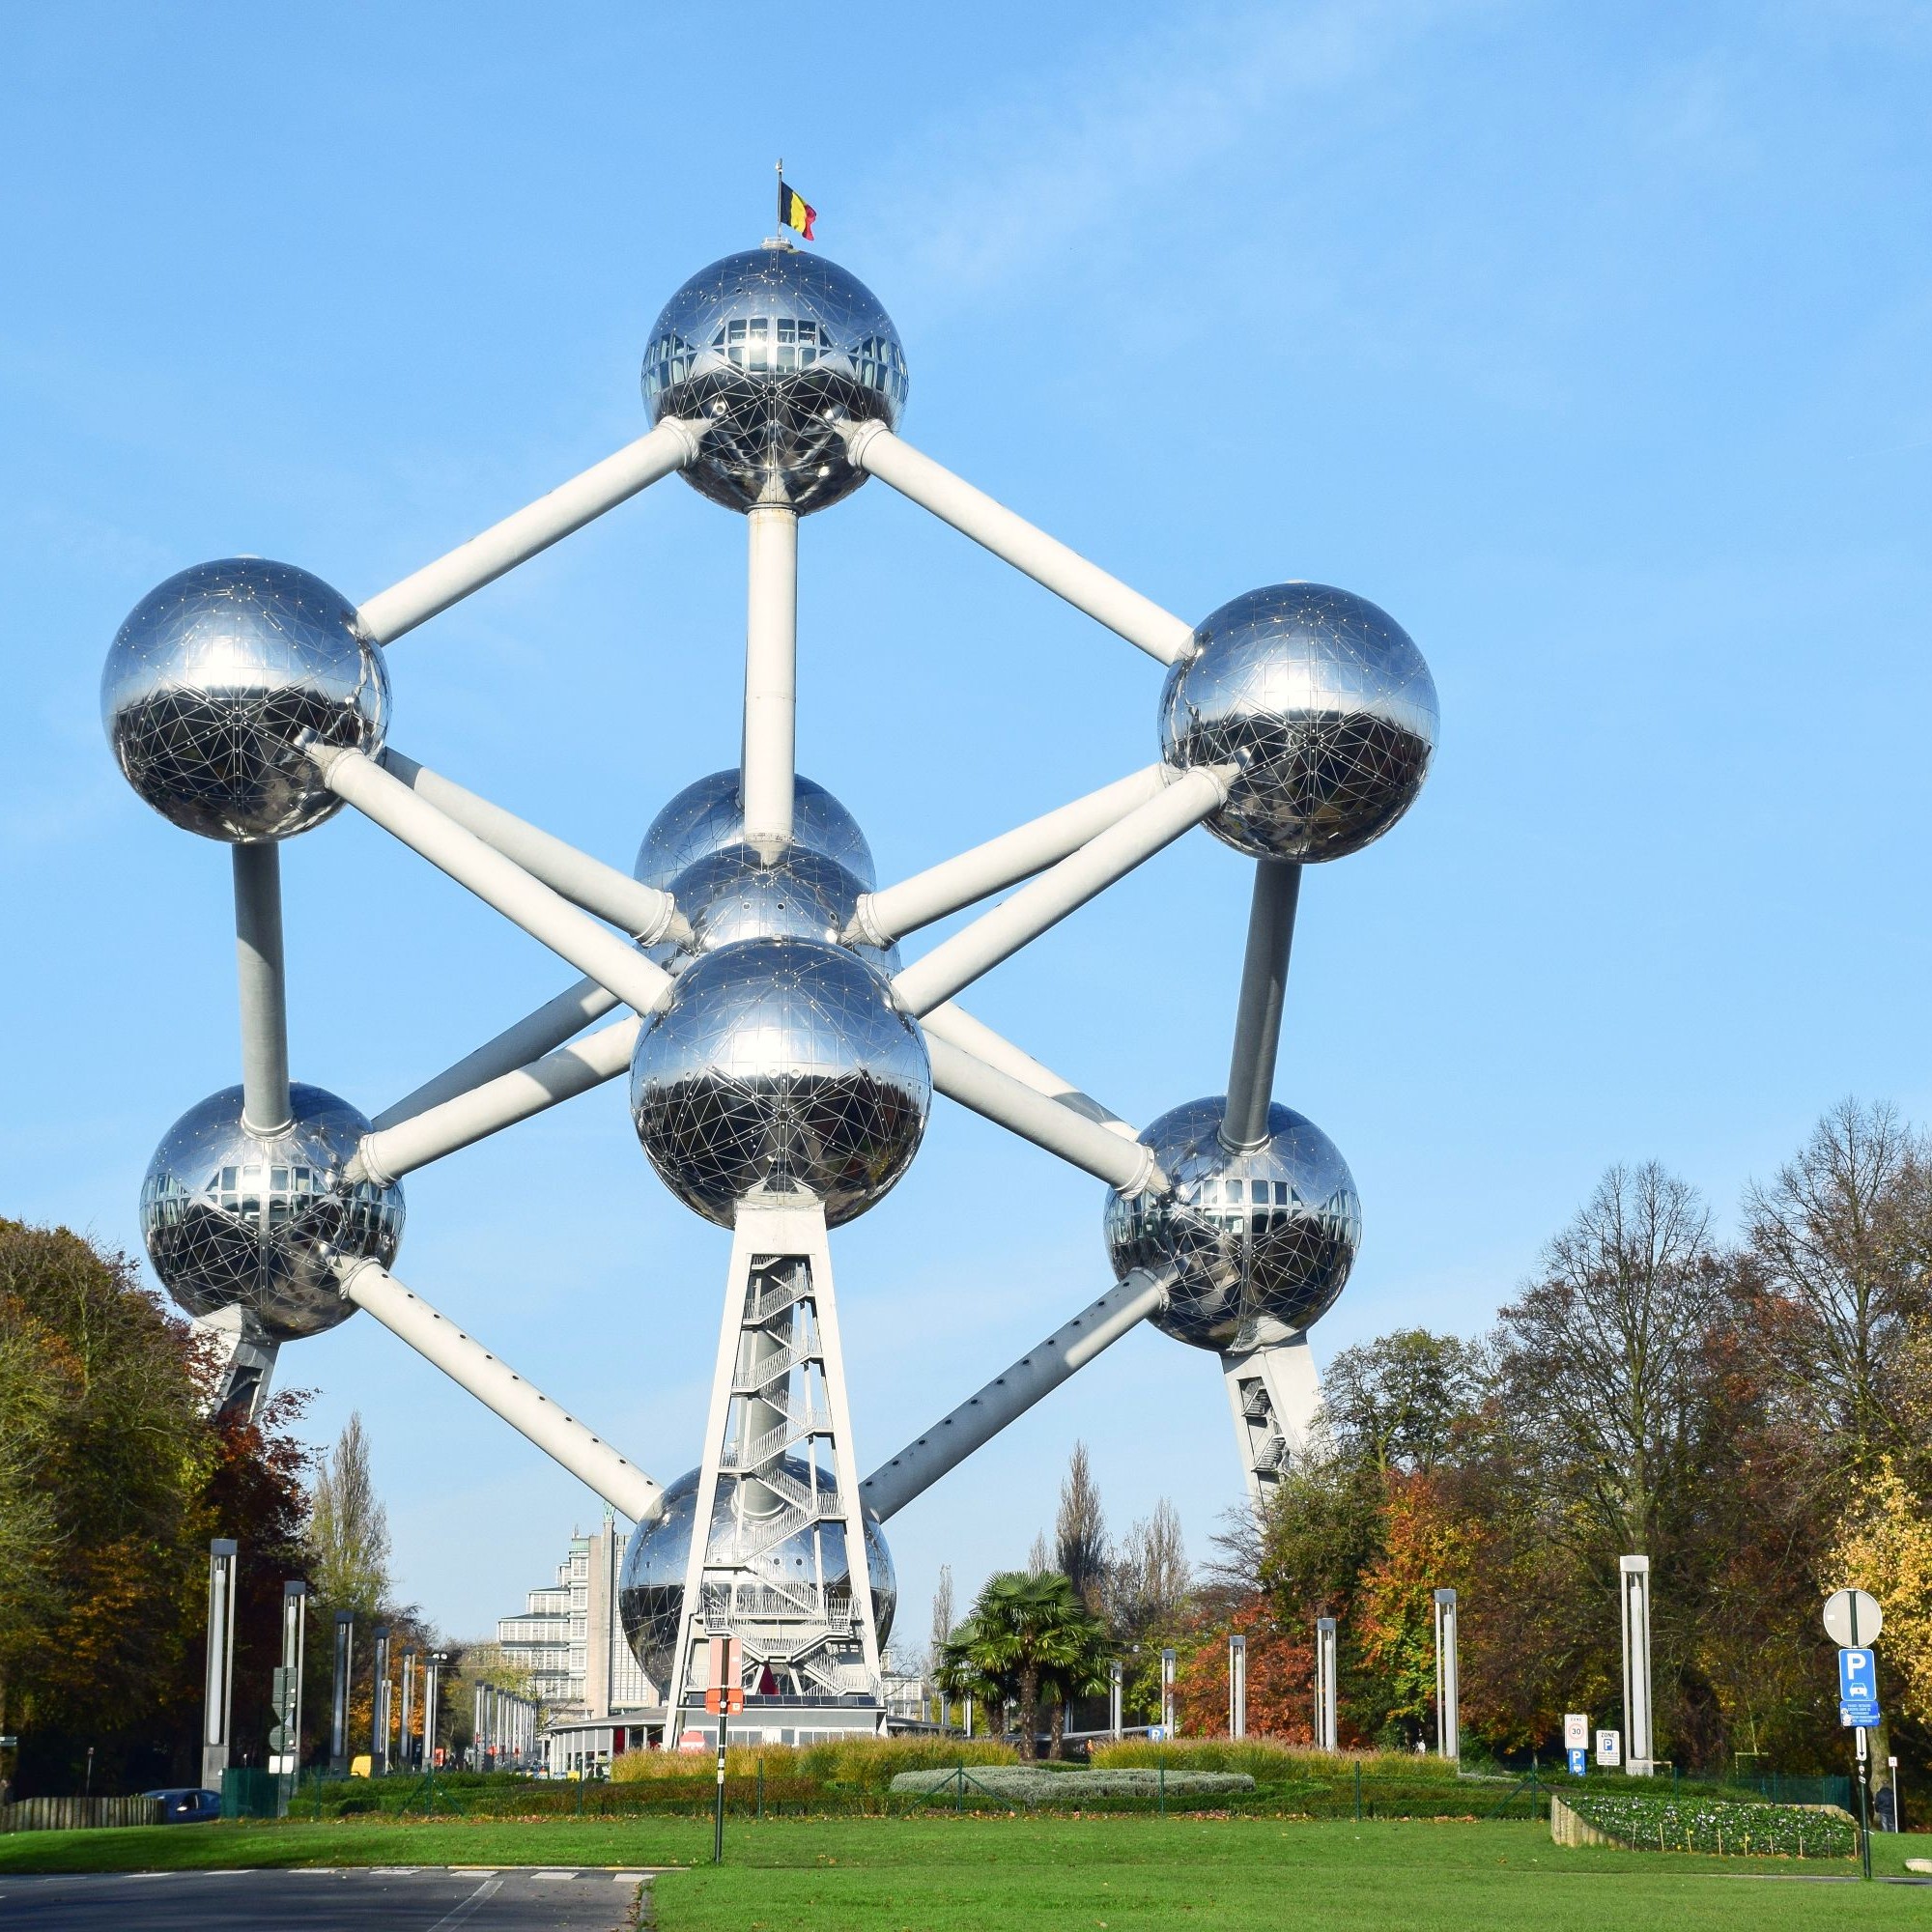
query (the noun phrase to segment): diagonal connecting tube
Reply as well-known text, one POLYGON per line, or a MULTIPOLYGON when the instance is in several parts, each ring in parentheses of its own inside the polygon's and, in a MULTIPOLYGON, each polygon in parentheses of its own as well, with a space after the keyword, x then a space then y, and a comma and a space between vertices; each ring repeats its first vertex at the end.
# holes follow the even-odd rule
POLYGON ((586 854, 390 748, 380 759, 384 769, 430 804, 565 898, 650 946, 665 938, 688 939, 689 929, 668 894, 643 884, 612 867, 586 854))
POLYGON ((1165 1292, 1148 1273, 1135 1270, 867 1477, 861 1486, 861 1497, 883 1520, 895 1514, 1165 1303, 1165 1292))
POLYGON ((632 1521, 641 1520, 662 1495, 661 1486, 371 1260, 339 1263, 342 1295, 384 1324, 632 1521))
POLYGON ((921 927, 1018 882, 1062 860, 1160 792, 1176 775, 1174 767, 1157 762, 886 889, 862 895, 842 936, 848 942, 886 946, 921 927))
POLYGON ((357 613, 363 626, 376 641, 384 645, 695 459, 708 424, 668 418, 643 437, 364 603, 357 613))
POLYGON ((1193 628, 905 442, 879 422, 836 422, 850 462, 874 475, 1163 664, 1171 665, 1193 654, 1193 628))
POLYGON ((1219 1136, 1225 1147, 1237 1152, 1261 1147, 1268 1138, 1268 1119, 1302 867, 1299 863, 1264 858, 1257 863, 1225 1109, 1219 1136))
POLYGON ((1131 1124, 959 1007, 950 1001, 928 1011, 921 1022, 929 1037, 939 1037, 1084 1119, 1098 1123, 1129 1141, 1138 1141, 1137 1131, 1131 1124))
POLYGON ((896 975, 894 983, 903 1003, 916 1016, 928 1012, 1182 835, 1224 802, 1238 766, 1192 768, 1177 777, 1165 789, 896 975))
POLYGON ((327 745, 306 732, 299 744, 330 790, 641 1014, 655 1009, 671 992, 672 978, 631 946, 517 866, 358 752, 327 745))

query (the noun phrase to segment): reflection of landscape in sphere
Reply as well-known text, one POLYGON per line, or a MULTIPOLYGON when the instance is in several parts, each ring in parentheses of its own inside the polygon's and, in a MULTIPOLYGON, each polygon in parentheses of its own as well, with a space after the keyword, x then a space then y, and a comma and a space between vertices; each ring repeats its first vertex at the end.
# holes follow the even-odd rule
POLYGON ((1206 821, 1217 837, 1250 856, 1315 862, 1354 853, 1388 830, 1412 803, 1427 773, 1438 726, 1437 697, 1427 665, 1406 633, 1368 600, 1324 585, 1292 582, 1248 593, 1215 611, 1195 632, 1196 655, 1170 669, 1161 702, 1162 751, 1168 762, 1190 767, 1249 759, 1225 804, 1206 821))
MULTIPOLYGON (((692 957, 750 938, 789 936, 836 944, 867 887, 837 862, 794 841, 768 863, 750 845, 730 845, 706 855, 675 876, 668 888, 693 933, 689 941, 663 941, 646 950, 657 963, 675 973, 692 957)), ((853 949, 888 975, 898 970, 897 949, 859 945, 853 949)))
POLYGON ((1168 1306, 1151 1320, 1174 1339, 1215 1350, 1244 1350, 1285 1339, 1312 1324, 1339 1297, 1352 1265, 1361 1236, 1360 1204, 1350 1171, 1336 1148, 1312 1122, 1283 1105, 1269 1107, 1267 1143, 1253 1151, 1230 1152, 1218 1138, 1226 1102, 1218 1095, 1185 1104, 1157 1119, 1141 1136, 1175 1187, 1170 1195, 1110 1193, 1105 1217, 1106 1237, 1117 1279, 1139 1267, 1152 1274, 1168 1291, 1168 1306))
POLYGON ((738 1202, 756 1190, 817 1196, 832 1227, 853 1218, 880 1200, 904 1173, 920 1144, 930 1102, 930 1071, 923 1035, 881 975, 851 952, 810 940, 778 938, 743 941, 698 957, 679 979, 668 1006, 645 1020, 633 1060, 630 1101, 638 1136, 662 1179, 686 1205, 721 1225, 731 1226, 738 1202))
MULTIPOLYGON (((708 775, 682 789, 658 813, 644 835, 634 867, 634 876, 646 886, 669 891, 675 878, 706 855, 743 842, 744 826, 739 771, 731 769, 708 775)), ((868 892, 876 887, 876 872, 870 849, 854 817, 822 786, 801 775, 794 779, 793 843, 832 860, 858 878, 868 892)))
POLYGON ((399 1184, 344 1183, 341 1175, 371 1124, 359 1111, 325 1090, 296 1083, 290 1090, 294 1123, 277 1135, 258 1135, 242 1125, 242 1089, 226 1088, 190 1109, 170 1128, 150 1163, 139 1202, 144 1241, 156 1271, 175 1300, 193 1317, 240 1305, 252 1312, 278 1341, 316 1334, 347 1319, 355 1305, 342 1297, 326 1250, 389 1264, 399 1244, 406 1210, 399 1184))
POLYGON ((824 258, 781 246, 729 255, 693 276, 669 298, 653 328, 642 370, 643 392, 653 424, 670 416, 710 422, 696 456, 681 472, 701 494, 732 509, 746 510, 761 500, 788 504, 802 514, 835 503, 860 486, 866 475, 851 466, 827 412, 897 427, 909 383, 897 330, 876 298, 857 278, 824 258))
POLYGON ((102 721, 121 770, 143 799, 174 823, 207 837, 239 843, 279 838, 304 831, 330 815, 340 804, 293 743, 300 732, 375 756, 382 748, 390 700, 382 650, 366 637, 349 602, 321 580, 293 566, 255 558, 232 558, 184 570, 146 595, 124 622, 109 650, 101 684, 102 721))
MULTIPOLYGON (((619 1608, 626 1638, 639 1665, 661 1692, 670 1679, 686 1578, 699 1473, 694 1469, 667 1487, 653 1515, 635 1528, 628 1543, 620 1579, 619 1608)), ((749 1561, 751 1576, 773 1584, 815 1583, 822 1574, 830 1619, 850 1614, 851 1585, 842 1522, 823 1521, 806 1526, 749 1561)), ((883 1653, 894 1621, 897 1594, 892 1559, 876 1516, 864 1511, 866 1549, 878 1645, 883 1653)), ((720 1481, 715 1501, 710 1553, 724 1555, 730 1548, 734 1483, 720 1481)), ((807 1483, 810 1472, 802 1459, 786 1456, 780 1466, 797 1483, 807 1483)))

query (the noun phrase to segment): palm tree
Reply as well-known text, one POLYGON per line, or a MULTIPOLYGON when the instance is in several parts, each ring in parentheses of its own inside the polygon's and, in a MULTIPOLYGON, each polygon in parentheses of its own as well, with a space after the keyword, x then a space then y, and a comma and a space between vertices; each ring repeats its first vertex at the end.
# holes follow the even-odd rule
MULTIPOLYGON (((1068 1694, 1083 1694, 1096 1673, 1105 1669, 1105 1634, 1065 1576, 1051 1571, 1037 1575, 998 1573, 983 1585, 970 1614, 942 1646, 940 1681, 949 1693, 1015 1700, 1022 1716, 1018 1747, 1023 1760, 1037 1756, 1037 1717, 1043 1686, 1053 1685, 1058 1701, 1068 1694)), ((1055 1718, 1056 1750, 1064 1730, 1064 1712, 1055 1718)))

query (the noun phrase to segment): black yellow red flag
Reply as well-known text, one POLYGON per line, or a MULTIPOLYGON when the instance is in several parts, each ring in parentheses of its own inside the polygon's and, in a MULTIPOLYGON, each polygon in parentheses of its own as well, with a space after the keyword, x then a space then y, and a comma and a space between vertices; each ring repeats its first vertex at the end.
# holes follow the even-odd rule
POLYGON ((814 240, 812 225, 817 213, 806 200, 781 179, 779 185, 779 221, 781 225, 795 230, 807 241, 814 240))

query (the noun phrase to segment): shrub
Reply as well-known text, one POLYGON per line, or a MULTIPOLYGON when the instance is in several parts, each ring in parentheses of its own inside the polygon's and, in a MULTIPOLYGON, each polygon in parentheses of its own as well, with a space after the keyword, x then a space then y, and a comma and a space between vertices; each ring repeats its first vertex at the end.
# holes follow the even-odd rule
POLYGON ((1812 1858, 1848 1858, 1856 1855, 1856 1831, 1851 1817, 1834 1807, 1812 1807, 1727 1800, 1566 1791, 1563 1799, 1579 1817, 1630 1848, 1758 1856, 1770 1854, 1812 1858))
MULTIPOLYGON (((1071 1802, 1086 1798, 1153 1798, 1163 1790, 1170 1795, 1248 1793, 1255 1789, 1255 1778, 1245 1775, 1191 1771, 1168 1771, 1128 1768, 1106 1770, 1062 1769, 1037 1764, 988 1767, 967 1773, 967 1791, 1018 1800, 1024 1804, 1071 1802)), ((892 1778, 891 1791, 901 1794, 937 1794, 956 1787, 957 1770, 904 1771, 892 1778)))
MULTIPOLYGON (((789 1791, 803 1792, 829 1785, 886 1792, 898 1773, 930 1769, 951 1771, 958 1766, 1009 1765, 1018 1762, 1012 1747, 988 1740, 927 1737, 897 1739, 858 1739, 806 1746, 727 1744, 727 1776, 753 1777, 762 1762, 768 1789, 781 1779, 789 1791)), ((631 1782, 710 1776, 716 1750, 702 1752, 657 1750, 626 1753, 615 1760, 611 1774, 614 1781, 631 1782)))

